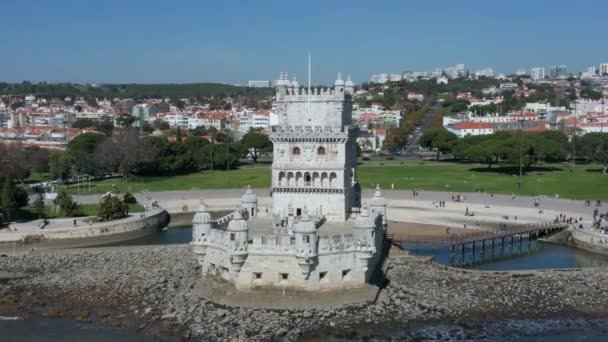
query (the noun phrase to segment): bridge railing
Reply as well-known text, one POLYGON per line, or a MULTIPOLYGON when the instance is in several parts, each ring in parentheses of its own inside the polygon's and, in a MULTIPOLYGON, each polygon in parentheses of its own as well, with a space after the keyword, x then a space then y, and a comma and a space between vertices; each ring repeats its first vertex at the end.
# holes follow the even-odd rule
POLYGON ((551 222, 540 222, 527 224, 523 224, 507 227, 497 231, 474 231, 461 234, 456 234, 440 236, 435 235, 415 234, 387 234, 387 239, 397 243, 427 243, 452 245, 499 238, 522 234, 537 232, 547 230, 564 229, 568 227, 567 223, 549 221, 551 222))

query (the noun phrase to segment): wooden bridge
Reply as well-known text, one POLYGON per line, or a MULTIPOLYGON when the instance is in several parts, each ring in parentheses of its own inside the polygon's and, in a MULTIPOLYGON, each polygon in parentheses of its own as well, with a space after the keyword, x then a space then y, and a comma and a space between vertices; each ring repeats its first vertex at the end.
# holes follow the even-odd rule
POLYGON ((461 234, 431 235, 407 234, 387 234, 387 238, 391 243, 400 245, 405 244, 414 244, 417 250, 419 245, 431 245, 434 256, 436 251, 436 246, 449 246, 449 261, 450 265, 462 265, 466 264, 466 250, 470 251, 470 260, 475 263, 476 255, 476 247, 479 247, 479 256, 481 261, 486 261, 486 252, 490 254, 491 258, 495 258, 497 254, 502 257, 505 253, 505 242, 509 247, 512 254, 517 243, 517 251, 521 253, 524 238, 527 238, 529 248, 533 239, 546 236, 563 230, 569 227, 569 223, 551 221, 528 224, 512 224, 495 231, 483 231, 477 230, 461 234), (494 253, 497 248, 499 253, 494 253))

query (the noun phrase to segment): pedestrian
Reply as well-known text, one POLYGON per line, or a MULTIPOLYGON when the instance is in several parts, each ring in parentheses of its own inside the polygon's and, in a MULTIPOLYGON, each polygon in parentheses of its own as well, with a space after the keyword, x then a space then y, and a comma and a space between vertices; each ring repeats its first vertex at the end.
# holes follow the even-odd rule
POLYGON ((92 221, 90 218, 88 222, 91 227, 92 225, 92 221))
POLYGON ((74 227, 77 227, 77 222, 75 218, 73 221, 74 227))

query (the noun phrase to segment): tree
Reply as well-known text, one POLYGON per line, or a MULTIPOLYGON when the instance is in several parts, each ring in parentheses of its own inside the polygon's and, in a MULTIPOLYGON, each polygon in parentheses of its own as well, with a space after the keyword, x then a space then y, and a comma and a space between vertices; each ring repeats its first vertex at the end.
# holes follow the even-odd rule
POLYGON ((155 119, 152 124, 152 127, 155 129, 162 130, 166 130, 170 129, 170 127, 169 123, 160 119, 155 119))
POLYGON ((137 118, 130 114, 125 113, 118 115, 115 120, 117 125, 124 128, 127 127, 131 127, 137 118))
POLYGON ((603 165, 602 174, 608 174, 608 133, 586 133, 580 140, 580 149, 585 156, 590 160, 599 163, 603 165))
POLYGON ((97 125, 97 130, 107 136, 111 136, 113 132, 114 128, 114 123, 112 119, 108 116, 103 116, 100 120, 97 125))
POLYGON ((260 133, 252 128, 249 132, 244 135, 241 140, 241 144, 245 147, 249 156, 250 156, 254 163, 256 163, 261 154, 271 152, 272 150, 272 143, 266 135, 260 133))
POLYGON ((0 141, 0 176, 4 176, 22 181, 30 175, 30 168, 28 167, 26 155, 22 144, 18 142, 5 143, 0 141))
POLYGON ((95 157, 99 162, 109 170, 120 172, 123 176, 126 181, 129 173, 137 169, 142 164, 156 160, 158 152, 152 148, 147 148, 136 129, 130 128, 115 131, 111 138, 105 140, 96 148, 95 157))
POLYGON ((27 159, 27 163, 28 163, 33 171, 41 173, 48 172, 49 168, 49 150, 37 147, 30 147, 25 149, 25 154, 27 159))
POLYGON ((7 176, 2 176, 0 180, 2 187, 0 190, 0 210, 2 210, 6 216, 9 222, 16 216, 17 209, 27 205, 28 203, 28 196, 26 192, 21 188, 16 186, 11 178, 7 176))
POLYGON ((97 147, 107 138, 102 134, 90 132, 81 134, 76 137, 67 144, 67 149, 70 154, 73 165, 77 173, 82 174, 88 174, 90 175, 99 173, 98 163, 94 156, 94 153, 97 147))
POLYGON ((71 217, 79 215, 79 207, 77 203, 73 199, 71 195, 65 191, 61 191, 57 196, 54 203, 58 206, 60 214, 67 217, 71 217))
POLYGON ((420 144, 424 147, 435 149, 437 153, 436 159, 439 161, 440 153, 450 153, 452 150, 458 139, 458 136, 451 132, 443 128, 438 129, 434 129, 424 132, 420 139, 420 144))
POLYGON ((78 118, 72 125, 73 128, 77 128, 81 129, 86 128, 98 127, 98 121, 88 118, 78 118))
POLYGON ((103 220, 107 220, 120 219, 126 217, 128 212, 128 206, 116 196, 110 195, 102 197, 98 210, 98 217, 103 220))
POLYGON ((37 215, 38 215, 38 219, 40 219, 42 218, 44 214, 45 204, 43 198, 43 196, 41 192, 40 191, 37 195, 36 199, 33 204, 37 215))
POLYGON ((143 121, 141 128, 142 131, 146 133, 151 133, 155 130, 154 129, 148 121, 143 121))
POLYGON ((71 158, 68 152, 56 150, 51 150, 53 151, 49 151, 49 171, 51 179, 59 179, 64 180, 68 178, 71 172, 72 162, 71 158))

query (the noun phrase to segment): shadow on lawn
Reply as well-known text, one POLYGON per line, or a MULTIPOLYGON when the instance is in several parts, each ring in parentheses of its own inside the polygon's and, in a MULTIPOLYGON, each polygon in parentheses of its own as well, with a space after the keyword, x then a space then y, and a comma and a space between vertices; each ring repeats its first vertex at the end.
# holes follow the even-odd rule
MULTIPOLYGON (((486 173, 493 173, 500 174, 513 175, 519 174, 519 166, 499 166, 497 167, 488 168, 486 167, 477 167, 471 168, 467 171, 486 173)), ((563 171, 563 169, 558 167, 548 166, 550 167, 536 166, 531 167, 523 169, 524 174, 533 173, 541 173, 548 172, 563 171)))

